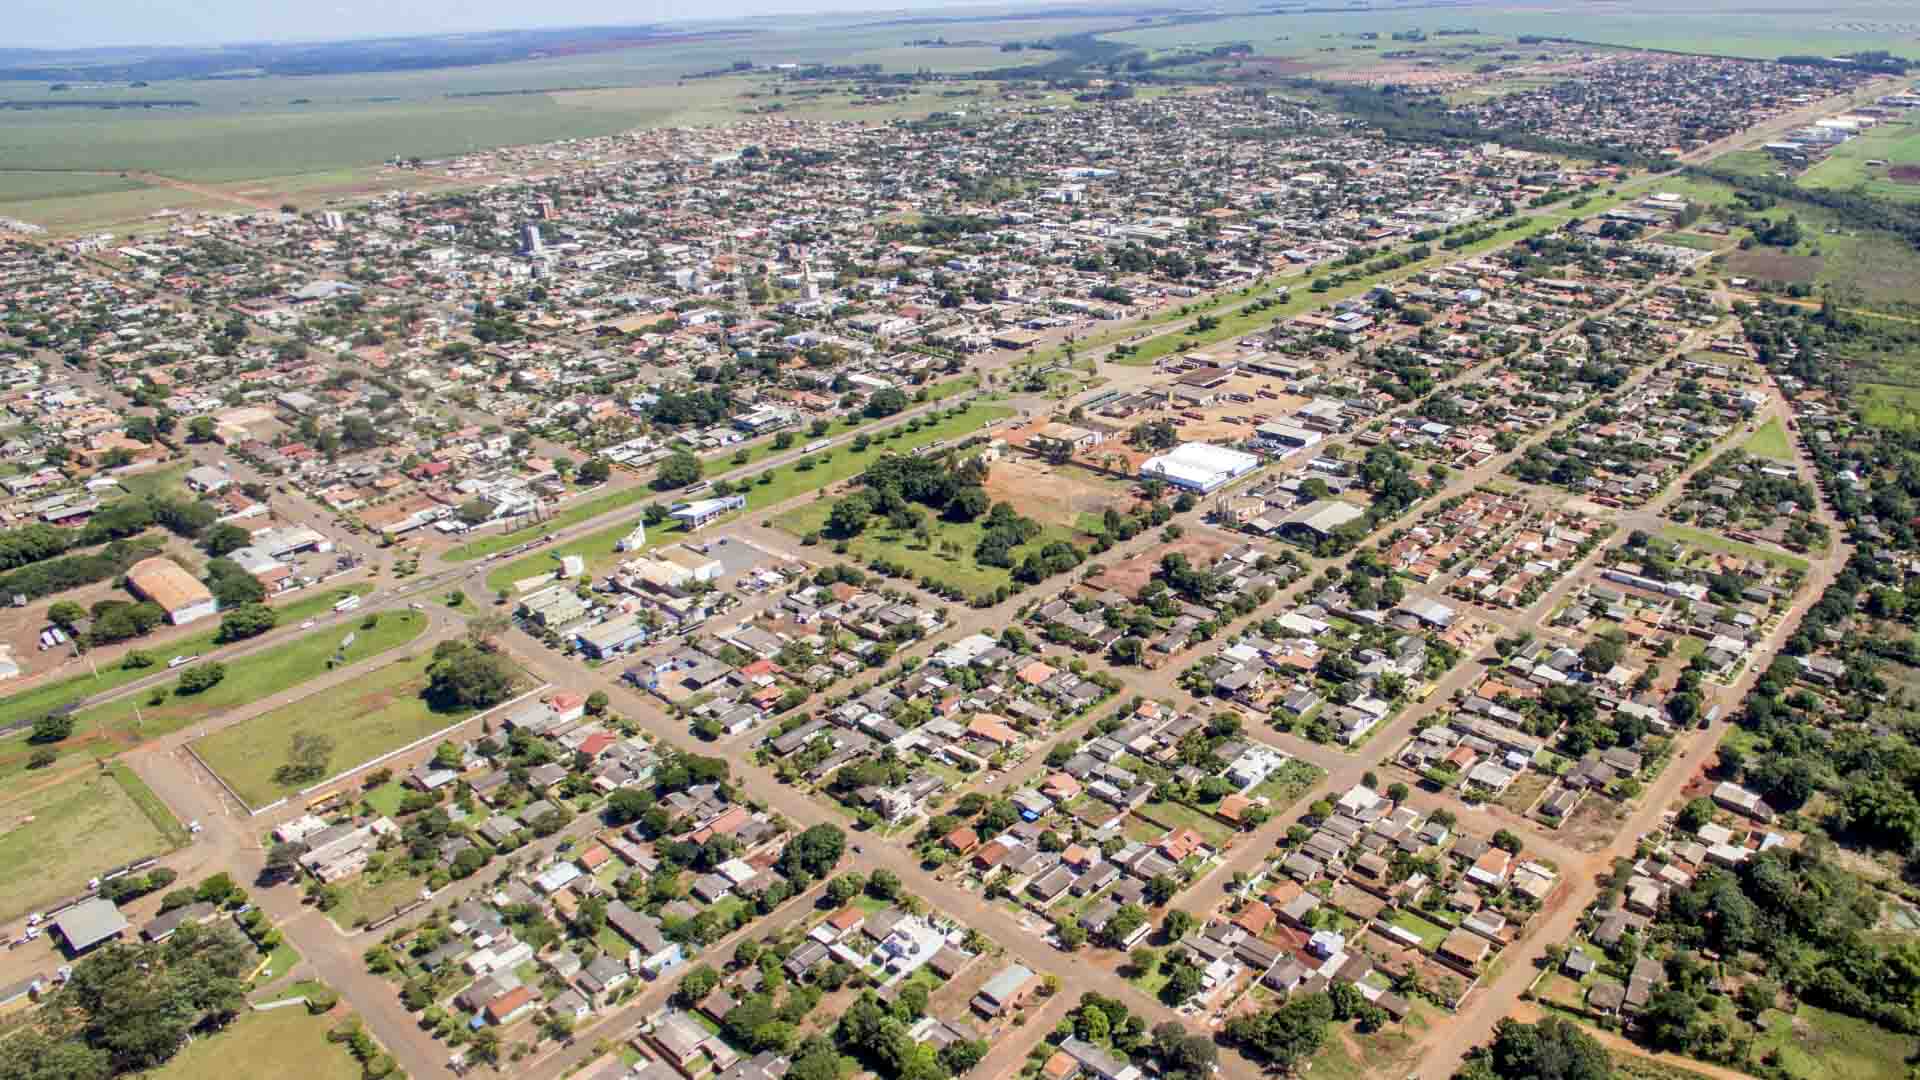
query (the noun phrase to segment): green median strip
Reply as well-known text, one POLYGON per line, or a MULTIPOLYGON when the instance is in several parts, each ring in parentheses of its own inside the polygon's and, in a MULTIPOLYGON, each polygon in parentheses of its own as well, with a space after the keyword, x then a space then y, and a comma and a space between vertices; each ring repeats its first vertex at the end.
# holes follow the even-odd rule
MULTIPOLYGON (((125 668, 116 662, 100 667, 97 675, 91 672, 44 684, 0 699, 0 717, 40 717, 92 696, 113 691, 156 672, 153 668, 125 668)), ((330 610, 338 601, 348 595, 364 595, 373 589, 368 583, 348 587, 326 588, 286 604, 273 605, 280 626, 290 625, 330 610)), ((134 647, 162 659, 178 656, 205 655, 220 647, 216 642, 217 626, 210 626, 204 632, 163 644, 132 641, 134 647)))

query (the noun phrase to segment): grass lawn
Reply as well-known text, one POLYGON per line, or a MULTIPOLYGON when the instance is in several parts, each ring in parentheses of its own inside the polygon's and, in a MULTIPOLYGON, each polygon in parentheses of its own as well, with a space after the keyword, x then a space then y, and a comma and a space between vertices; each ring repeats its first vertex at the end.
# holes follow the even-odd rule
POLYGON ((310 1015, 304 1007, 292 1006, 264 1012, 245 1013, 224 1032, 194 1040, 164 1066, 145 1075, 151 1080, 224 1080, 236 1076, 299 1076, 307 1080, 359 1080, 363 1070, 343 1045, 328 1043, 324 1033, 338 1021, 334 1017, 310 1015))
POLYGON ((1268 799, 1270 809, 1276 812, 1289 806, 1318 784, 1325 775, 1324 770, 1304 761, 1294 759, 1287 762, 1266 780, 1252 789, 1250 796, 1255 798, 1264 797, 1268 799))
POLYGON ((1792 461, 1794 457, 1792 446, 1785 428, 1779 417, 1769 419, 1741 448, 1747 454, 1779 461, 1792 461))
POLYGON ((1524 814, 1552 782, 1552 777, 1543 773, 1529 770, 1518 776, 1497 801, 1499 805, 1516 814, 1524 814))
POLYGON ((286 750, 296 732, 327 733, 336 743, 326 769, 330 775, 400 747, 473 715, 477 710, 435 712, 421 696, 428 682, 426 671, 432 660, 430 652, 413 658, 397 660, 324 696, 325 700, 304 699, 263 714, 193 742, 194 750, 252 806, 262 806, 305 785, 283 785, 272 779, 276 769, 286 761, 286 750))
POLYGON ((182 695, 173 692, 178 680, 161 684, 164 700, 152 705, 152 693, 142 692, 82 712, 77 729, 91 725, 97 730, 127 730, 143 738, 169 733, 210 718, 227 709, 247 705, 281 693, 330 670, 330 661, 349 632, 356 640, 343 653, 346 663, 358 662, 414 640, 426 627, 425 615, 410 611, 382 613, 373 629, 330 627, 228 663, 224 680, 200 694, 182 695))
POLYGON ((396 815, 406 793, 404 786, 396 779, 362 794, 362 800, 374 808, 376 812, 389 817, 396 815))
POLYGON ((449 562, 471 561, 510 548, 555 530, 568 527, 612 511, 618 510, 653 496, 655 492, 644 485, 635 485, 578 502, 539 524, 512 531, 488 535, 457 546, 446 552, 442 557, 449 562))
POLYGON ((117 476, 117 481, 130 495, 138 496, 180 494, 185 492, 184 477, 194 464, 190 459, 172 465, 135 474, 117 476))
POLYGON ((84 771, 53 783, 26 790, 0 801, 0 818, 7 830, 0 834, 0 919, 12 919, 83 890, 89 879, 103 871, 144 856, 161 854, 172 846, 167 837, 114 775, 84 771))
MULTIPOLYGON (((866 450, 857 452, 844 442, 812 456, 813 466, 805 471, 792 466, 764 470, 741 489, 747 499, 747 513, 763 512, 792 498, 858 475, 874 460, 888 452, 897 453, 978 430, 992 420, 1012 415, 1013 409, 1001 406, 972 405, 956 415, 944 416, 909 433, 904 424, 878 432, 866 450), (757 482, 760 476, 769 477, 766 483, 757 482)), ((517 581, 553 571, 561 555, 580 555, 585 561, 588 575, 596 575, 614 566, 623 556, 613 550, 614 544, 632 530, 631 520, 562 545, 537 551, 493 570, 487 577, 488 590, 512 589, 517 581)), ((646 546, 650 549, 682 539, 689 534, 665 527, 649 531, 646 546)), ((673 501, 671 492, 662 501, 673 501)))
POLYGON ((298 949, 283 940, 268 957, 266 966, 254 981, 257 986, 267 986, 287 974, 301 959, 298 949))
MULTIPOLYGON (((112 691, 153 673, 153 668, 121 668, 118 664, 102 669, 98 675, 81 675, 36 687, 0 699, 0 716, 41 715, 95 695, 112 691)), ((287 604, 275 606, 281 625, 295 623, 329 609, 340 599, 350 594, 363 594, 371 591, 371 584, 360 584, 348 588, 326 589, 287 604)), ((163 650, 148 650, 168 655, 210 655, 220 647, 213 642, 218 627, 210 627, 202 633, 175 641, 163 650)))
POLYGON ((1868 427, 1899 431, 1920 430, 1920 389, 1909 387, 1875 383, 1862 383, 1856 387, 1856 395, 1861 402, 1863 423, 1868 427))
POLYGON ((1771 1010, 1763 1017, 1764 1030, 1756 1035, 1754 1053, 1756 1060, 1771 1052, 1779 1055, 1782 1074, 1804 1080, 1895 1080, 1907 1076, 1906 1060, 1915 1053, 1916 1039, 1849 1017, 1803 1004, 1795 1016, 1771 1010))
POLYGON ((1420 937, 1421 947, 1430 953, 1436 949, 1449 933, 1449 929, 1405 910, 1395 910, 1386 921, 1390 925, 1404 929, 1420 937))
POLYGON ((1218 851, 1235 832, 1233 828, 1197 808, 1168 800, 1157 802, 1150 802, 1141 807, 1138 813, 1145 817, 1165 824, 1174 829, 1189 828, 1201 836, 1218 851))
POLYGON ((1712 532, 1686 526, 1668 525, 1660 531, 1664 539, 1681 541, 1694 547, 1752 559, 1761 559, 1779 568, 1795 570, 1805 573, 1809 565, 1806 560, 1774 549, 1733 540, 1712 532))
POLYGON ((178 847, 189 842, 190 834, 170 809, 130 767, 117 762, 107 767, 107 772, 168 842, 171 846, 178 847))
POLYGON ((1707 643, 1699 638, 1689 635, 1676 638, 1673 650, 1673 655, 1677 663, 1683 666, 1695 656, 1704 652, 1707 643))
POLYGON ((425 879, 390 871, 391 875, 378 881, 370 880, 368 874, 361 874, 339 884, 340 903, 326 913, 338 926, 348 927, 363 919, 370 920, 388 914, 398 907, 418 898, 425 879))

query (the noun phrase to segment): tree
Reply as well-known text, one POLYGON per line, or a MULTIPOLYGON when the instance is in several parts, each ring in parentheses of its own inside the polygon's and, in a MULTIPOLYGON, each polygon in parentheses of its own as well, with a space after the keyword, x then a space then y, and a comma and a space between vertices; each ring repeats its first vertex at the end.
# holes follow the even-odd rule
POLYGON ((203 662, 188 668, 179 677, 176 692, 183 695, 189 695, 201 693, 220 683, 224 678, 226 671, 224 664, 217 662, 203 662))
POLYGON ((276 843, 269 849, 258 883, 264 885, 270 885, 294 879, 298 872, 298 858, 307 851, 305 844, 295 843, 276 843))
POLYGON ((623 825, 640 820, 654 805, 654 800, 649 793, 633 788, 621 788, 614 791, 607 801, 605 815, 610 824, 623 825))
POLYGON ((58 751, 49 746, 41 746, 35 748, 30 754, 27 765, 30 770, 45 768, 55 763, 59 756, 58 751))
POLYGON ((86 617, 86 610, 78 604, 71 601, 61 600, 49 605, 46 616, 49 622, 71 633, 82 619, 86 617))
POLYGON ((63 741, 71 735, 75 726, 75 720, 71 713, 48 713, 34 722, 29 737, 29 741, 36 744, 48 744, 63 741))
POLYGON ((675 490, 687 487, 699 481, 704 472, 700 458, 686 451, 677 451, 660 464, 651 485, 655 490, 675 490))
POLYGON ((430 704, 439 711, 486 708, 508 699, 514 687, 512 671, 501 657, 463 641, 443 641, 435 648, 434 660, 428 667, 429 681, 426 696, 430 704))
POLYGON ((583 484, 595 484, 602 483, 609 479, 611 474, 611 466, 605 458, 593 457, 580 464, 574 474, 576 482, 583 484))
POLYGON ((202 535, 200 541, 202 549, 212 556, 224 556, 248 544, 251 540, 251 534, 239 527, 228 523, 220 523, 206 530, 202 535))
POLYGON ((296 731, 290 739, 288 758, 274 773, 275 782, 289 787, 312 783, 327 776, 327 767, 335 747, 332 737, 320 732, 296 731))
POLYGON ((1162 925, 1163 938, 1170 943, 1179 941, 1197 924, 1191 914, 1182 910, 1176 909, 1167 913, 1162 925))
POLYGON ((1169 902, 1178 891, 1178 884, 1168 875, 1157 875, 1146 883, 1145 894, 1150 903, 1156 906, 1162 906, 1169 902))
POLYGON ((858 873, 848 873, 837 876, 829 883, 827 889, 828 898, 836 905, 845 905, 860 894, 865 883, 858 873))
POLYGON ((598 716, 604 715, 610 704, 610 697, 605 691, 595 690, 588 695, 584 706, 586 711, 589 715, 598 716))
POLYGON ((866 893, 878 900, 893 900, 900 895, 901 883, 899 878, 892 872, 883 868, 875 870, 866 883, 866 893))
POLYGON ((836 826, 823 824, 810 827, 786 845, 779 858, 779 868, 790 880, 804 873, 815 879, 823 877, 830 873, 842 857, 846 844, 844 831, 836 826))
POLYGON ((869 397, 863 411, 869 417, 878 418, 895 415, 908 408, 909 400, 904 392, 898 389, 889 387, 875 392, 869 397))
POLYGON ((1525 1024, 1506 1017, 1498 1022, 1494 1040, 1489 1047, 1475 1052, 1470 1061, 1484 1064, 1491 1075, 1499 1080, 1611 1080, 1613 1069, 1604 1047, 1573 1023, 1549 1016, 1533 1024, 1525 1024))
POLYGON ((215 638, 216 642, 225 643, 243 640, 257 636, 273 628, 277 621, 277 613, 264 605, 255 603, 244 605, 225 612, 215 638))
POLYGON ((720 984, 720 975, 707 964, 702 963, 693 968, 680 982, 676 995, 679 1003, 686 1008, 693 1008, 720 984))
POLYGON ((212 417, 207 415, 202 415, 191 418, 188 423, 188 437, 191 442, 203 443, 213 441, 216 436, 216 424, 212 417))
POLYGON ((1678 829, 1688 833, 1697 833, 1701 827, 1712 822, 1714 813, 1713 803, 1705 797, 1696 797, 1685 805, 1676 818, 1675 824, 1678 829))

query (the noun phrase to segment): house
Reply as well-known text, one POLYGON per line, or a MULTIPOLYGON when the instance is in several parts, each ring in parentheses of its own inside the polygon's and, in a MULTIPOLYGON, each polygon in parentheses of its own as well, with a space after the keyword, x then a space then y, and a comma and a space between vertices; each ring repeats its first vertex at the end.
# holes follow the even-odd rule
POLYGON ((1092 1043, 1070 1036, 1060 1044, 1060 1052, 1069 1056, 1091 1077, 1101 1080, 1140 1080, 1142 1074, 1138 1067, 1123 1062, 1092 1043))
POLYGON ((1465 929, 1455 929, 1448 934, 1437 950, 1437 958, 1470 974, 1476 973, 1480 965, 1491 951, 1493 946, 1484 938, 1465 929))
POLYGON ((1776 812, 1757 794, 1737 784, 1722 781, 1712 792, 1712 801, 1717 805, 1762 823, 1772 822, 1776 812))
POLYGON ((1039 979, 1031 969, 1019 964, 1011 964, 989 980, 974 997, 970 1004, 974 1010, 990 1020, 1020 1007, 1039 985, 1039 979))
POLYGON ((666 939, 661 932, 659 921, 630 907, 624 901, 616 900, 607 905, 606 913, 607 925, 632 945, 639 955, 641 967, 651 978, 679 963, 683 954, 680 946, 666 939))
POLYGON ((510 990, 489 1002, 483 1012, 487 1024, 497 1027, 510 1024, 531 1012, 542 1000, 532 988, 523 985, 510 990))
POLYGON ((631 979, 631 974, 625 964, 606 953, 601 953, 582 968, 576 980, 580 990, 591 998, 599 999, 627 984, 631 979))
POLYGON ((674 1009, 657 1018, 648 1034, 650 1044, 661 1053, 665 1060, 689 1075, 696 1071, 695 1066, 709 1037, 707 1030, 691 1015, 674 1009))

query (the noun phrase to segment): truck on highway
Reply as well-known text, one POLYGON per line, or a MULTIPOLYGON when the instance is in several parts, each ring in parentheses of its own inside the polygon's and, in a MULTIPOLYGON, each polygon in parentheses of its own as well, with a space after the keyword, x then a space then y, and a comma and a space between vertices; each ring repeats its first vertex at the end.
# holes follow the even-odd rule
POLYGON ((809 443, 802 447, 802 453, 813 453, 828 447, 832 444, 832 439, 820 439, 809 443))
POLYGON ((358 595, 351 595, 335 604, 333 609, 336 613, 347 612, 357 609, 362 604, 362 597, 358 595))

